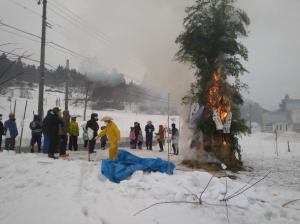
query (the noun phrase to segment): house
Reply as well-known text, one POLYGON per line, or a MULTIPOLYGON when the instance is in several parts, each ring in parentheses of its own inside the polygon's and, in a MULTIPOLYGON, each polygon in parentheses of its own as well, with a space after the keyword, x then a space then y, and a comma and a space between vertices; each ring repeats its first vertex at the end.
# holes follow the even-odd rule
POLYGON ((263 126, 263 131, 266 132, 275 132, 276 130, 281 132, 292 131, 292 125, 289 121, 288 117, 286 113, 282 111, 276 111, 274 112, 264 112, 262 116, 263 126))
POLYGON ((300 134, 300 99, 291 99, 287 94, 279 106, 279 110, 270 112, 264 112, 262 116, 263 130, 265 132, 275 132, 276 130, 280 132, 292 131, 299 132, 300 134))

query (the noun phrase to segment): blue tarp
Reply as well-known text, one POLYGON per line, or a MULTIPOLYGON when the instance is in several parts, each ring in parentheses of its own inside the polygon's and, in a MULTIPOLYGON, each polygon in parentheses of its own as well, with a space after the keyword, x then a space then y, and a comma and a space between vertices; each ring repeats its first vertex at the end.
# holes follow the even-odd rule
MULTIPOLYGON (((101 173, 111 181, 116 183, 120 183, 120 181, 124 180, 130 176, 136 171, 140 170, 146 172, 157 172, 168 173, 168 162, 159 158, 155 159, 149 158, 141 158, 134 155, 124 150, 118 150, 118 160, 103 160, 101 166, 101 173)), ((170 163, 170 174, 174 174, 173 173, 175 166, 173 163, 170 163)))

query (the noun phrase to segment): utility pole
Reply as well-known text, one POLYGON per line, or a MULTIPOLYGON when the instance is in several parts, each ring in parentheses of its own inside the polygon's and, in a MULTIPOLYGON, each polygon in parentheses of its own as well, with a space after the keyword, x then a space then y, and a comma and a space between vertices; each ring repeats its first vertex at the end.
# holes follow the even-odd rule
POLYGON ((170 127, 170 93, 168 93, 168 100, 167 104, 168 102, 167 108, 168 112, 167 119, 167 134, 168 142, 167 140, 168 146, 167 144, 168 150, 167 149, 168 153, 168 175, 170 175, 170 129, 169 131, 170 127))
POLYGON ((252 105, 250 102, 249 109, 249 125, 250 127, 249 126, 250 130, 250 134, 252 134, 252 105))
POLYGON ((69 60, 67 60, 66 63, 66 68, 67 72, 65 80, 65 111, 68 111, 68 107, 69 97, 68 98, 69 92, 69 75, 70 77, 69 70, 69 60))
POLYGON ((41 4, 41 1, 42 1, 43 6, 42 23, 41 45, 40 65, 40 75, 39 88, 38 107, 38 115, 41 117, 39 118, 43 118, 43 105, 44 91, 45 71, 45 54, 46 34, 46 27, 47 23, 46 20, 47 0, 38 0, 38 4, 41 4))

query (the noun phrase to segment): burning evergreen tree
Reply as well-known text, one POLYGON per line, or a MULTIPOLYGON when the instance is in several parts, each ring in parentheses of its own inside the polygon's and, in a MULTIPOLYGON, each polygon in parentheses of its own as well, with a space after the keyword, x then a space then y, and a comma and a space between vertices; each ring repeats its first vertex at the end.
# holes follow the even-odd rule
POLYGON ((187 16, 184 20, 184 32, 180 34, 176 41, 180 48, 176 56, 179 61, 191 64, 196 71, 195 76, 197 81, 191 86, 190 95, 184 98, 185 102, 196 103, 203 107, 203 112, 195 127, 195 132, 200 132, 204 135, 198 147, 213 154, 231 169, 240 169, 242 165, 240 153, 240 149, 237 136, 248 131, 245 121, 241 119, 239 107, 243 102, 241 90, 247 86, 240 81, 240 76, 247 71, 242 64, 240 60, 248 60, 248 52, 246 48, 239 42, 239 38, 247 37, 248 33, 246 28, 250 23, 248 16, 243 10, 239 9, 234 6, 235 0, 197 0, 194 5, 186 9, 187 16), (234 78, 232 84, 227 80, 230 76, 234 78), (236 154, 239 155, 237 159, 236 154))

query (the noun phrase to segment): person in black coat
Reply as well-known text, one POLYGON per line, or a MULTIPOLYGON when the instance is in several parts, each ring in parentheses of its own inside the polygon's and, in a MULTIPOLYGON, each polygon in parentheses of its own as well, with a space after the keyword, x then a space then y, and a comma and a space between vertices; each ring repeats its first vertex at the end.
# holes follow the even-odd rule
POLYGON ((59 108, 55 107, 50 113, 48 116, 47 121, 47 122, 44 127, 49 138, 49 142, 48 157, 51 158, 56 158, 54 155, 54 153, 58 151, 59 139, 59 129, 60 125, 63 125, 61 120, 59 116, 59 108))
POLYGON ((151 121, 148 121, 147 125, 145 126, 146 138, 146 144, 147 150, 152 150, 153 134, 155 130, 155 129, 151 121))
POLYGON ((2 147, 2 136, 3 136, 5 132, 4 131, 4 126, 2 120, 2 114, 0 114, 0 151, 2 147))
POLYGON ((93 132, 93 136, 90 136, 89 134, 89 140, 88 144, 89 150, 90 153, 94 153, 94 151, 96 143, 96 139, 98 134, 99 126, 97 122, 98 120, 98 114, 96 113, 92 113, 91 115, 91 119, 87 122, 86 127, 87 132, 89 133, 91 131, 89 130, 90 128, 93 132))
POLYGON ((43 144, 43 153, 44 153, 48 154, 49 146, 49 136, 48 132, 49 118, 51 116, 52 110, 51 108, 50 110, 48 110, 47 114, 43 121, 42 122, 42 131, 44 139, 43 144))
POLYGON ((138 138, 140 134, 141 130, 140 123, 136 122, 134 122, 134 128, 135 134, 134 149, 136 149, 138 144, 138 138))

